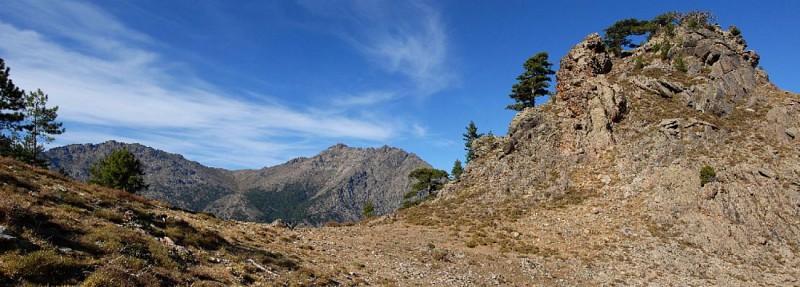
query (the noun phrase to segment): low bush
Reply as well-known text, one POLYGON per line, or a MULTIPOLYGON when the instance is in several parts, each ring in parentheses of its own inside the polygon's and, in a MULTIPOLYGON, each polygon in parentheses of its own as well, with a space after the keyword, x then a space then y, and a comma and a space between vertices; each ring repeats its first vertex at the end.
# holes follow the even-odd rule
POLYGON ((638 70, 642 70, 645 66, 645 64, 642 58, 643 57, 637 57, 635 61, 635 69, 638 70))
POLYGON ((686 73, 688 72, 688 68, 683 58, 684 57, 677 57, 673 63, 674 68, 675 67, 677 71, 682 73, 686 73))
POLYGON ((700 173, 701 187, 708 183, 716 181, 716 173, 714 168, 708 165, 705 165, 705 166, 701 168, 700 173))
POLYGON ((738 27, 734 26, 730 26, 729 30, 732 35, 735 36, 739 36, 741 33, 740 29, 738 27))
POLYGON ((659 44, 660 52, 660 56, 662 60, 665 60, 669 58, 669 52, 672 47, 672 45, 670 42, 666 41, 665 42, 660 45, 659 44))

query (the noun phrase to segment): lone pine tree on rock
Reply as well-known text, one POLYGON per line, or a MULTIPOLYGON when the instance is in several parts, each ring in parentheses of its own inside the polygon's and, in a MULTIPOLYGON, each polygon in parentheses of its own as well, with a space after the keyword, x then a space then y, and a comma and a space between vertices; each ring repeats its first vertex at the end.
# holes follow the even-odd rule
POLYGON ((506 109, 520 111, 528 107, 533 107, 535 104, 535 98, 548 95, 551 93, 546 89, 550 87, 551 77, 555 72, 552 68, 552 63, 548 62, 548 53, 544 52, 540 52, 527 60, 524 64, 525 71, 521 75, 517 77, 518 83, 513 85, 512 92, 509 96, 517 103, 506 106, 506 109))

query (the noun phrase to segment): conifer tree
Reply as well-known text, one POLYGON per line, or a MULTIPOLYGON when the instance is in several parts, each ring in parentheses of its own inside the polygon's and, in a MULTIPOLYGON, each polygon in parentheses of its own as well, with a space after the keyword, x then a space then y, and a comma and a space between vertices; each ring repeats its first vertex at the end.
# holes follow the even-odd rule
POLYGON ((548 62, 548 54, 545 52, 540 52, 528 59, 524 64, 525 71, 521 75, 517 77, 518 83, 513 85, 512 92, 509 96, 517 103, 505 107, 508 109, 520 111, 528 107, 533 107, 535 104, 535 98, 551 94, 547 89, 550 85, 551 80, 550 76, 556 72, 552 70, 552 63, 548 62))
POLYGON ((628 37, 634 35, 643 35, 650 32, 650 23, 646 20, 639 20, 635 18, 631 18, 629 19, 619 20, 609 27, 605 29, 604 41, 609 50, 615 54, 619 55, 623 47, 634 48, 639 45, 633 43, 628 37))
POLYGON ((141 162, 130 152, 126 148, 122 148, 113 152, 108 156, 102 159, 89 169, 91 176, 89 182, 112 188, 119 189, 127 192, 134 193, 147 187, 143 179, 144 173, 141 166, 141 162))
POLYGON ((451 174, 453 177, 453 179, 458 180, 463 172, 463 169, 461 161, 457 159, 454 163, 454 165, 452 169, 451 174))
POLYGON ((375 207, 373 203, 371 202, 367 202, 363 205, 362 210, 362 216, 365 218, 370 218, 374 216, 375 216, 375 207))
POLYGON ((471 146, 471 143, 475 140, 484 135, 482 134, 477 134, 477 128, 472 120, 466 128, 467 132, 463 135, 463 139, 465 142, 465 150, 467 151, 466 158, 466 163, 468 163, 476 157, 474 151, 471 146))
POLYGON ((17 151, 15 148, 15 141, 21 128, 20 124, 24 118, 23 110, 24 108, 24 91, 15 86, 13 82, 10 78, 10 68, 5 66, 4 60, 0 57, 0 155, 9 156, 14 156, 17 151))
POLYGON ((47 107, 48 95, 40 90, 26 94, 24 98, 25 102, 25 124, 23 128, 27 133, 24 138, 22 144, 26 155, 24 160, 31 163, 44 164, 37 159, 39 155, 44 149, 43 144, 39 140, 49 143, 55 140, 54 135, 62 134, 65 130, 62 126, 62 122, 56 122, 58 108, 57 106, 50 108, 47 107))
POLYGON ((412 171, 409 175, 410 179, 411 178, 417 179, 417 182, 412 185, 412 189, 416 191, 423 191, 429 194, 442 188, 447 179, 448 175, 446 171, 437 169, 429 168, 419 168, 412 171))

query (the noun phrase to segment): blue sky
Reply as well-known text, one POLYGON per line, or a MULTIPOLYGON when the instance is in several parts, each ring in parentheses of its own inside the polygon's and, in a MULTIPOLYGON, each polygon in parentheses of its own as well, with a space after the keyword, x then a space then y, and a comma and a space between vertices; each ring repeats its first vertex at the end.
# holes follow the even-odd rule
POLYGON ((800 1, 305 1, 140 1, 5 1, 0 12, 0 55, 12 69, 12 79, 25 90, 44 89, 68 130, 50 146, 78 143, 99 143, 110 139, 140 143, 182 155, 210 166, 235 169, 268 167, 299 156, 311 156, 336 143, 360 147, 394 146, 413 152, 436 167, 450 171, 453 161, 465 157, 461 135, 471 119, 481 131, 504 135, 515 112, 503 109, 512 102, 508 95, 527 58, 545 50, 556 65, 573 44, 623 18, 649 19, 666 11, 711 10, 723 27, 738 25, 750 47, 761 55, 761 64, 778 87, 795 92, 800 91, 800 36, 800 1))

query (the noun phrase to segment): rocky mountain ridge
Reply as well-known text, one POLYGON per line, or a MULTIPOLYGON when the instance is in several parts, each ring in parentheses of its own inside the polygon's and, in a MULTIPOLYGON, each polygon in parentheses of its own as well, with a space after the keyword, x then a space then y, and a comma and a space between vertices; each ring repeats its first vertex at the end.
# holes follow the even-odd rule
POLYGON ((413 181, 406 176, 412 169, 431 166, 415 156, 400 149, 387 147, 361 149, 348 147, 342 144, 334 145, 312 158, 297 158, 280 165, 256 170, 228 170, 206 167, 196 162, 186 160, 183 156, 157 150, 141 145, 110 141, 100 144, 70 145, 49 150, 45 153, 55 170, 63 170, 73 177, 85 181, 89 176, 88 169, 95 162, 114 150, 125 147, 144 163, 145 181, 151 187, 141 193, 149 198, 166 201, 181 208, 212 213, 224 218, 248 221, 272 221, 276 219, 297 223, 304 222, 315 226, 328 221, 354 221, 360 219, 362 206, 368 202, 374 204, 376 214, 384 214, 395 210, 402 201, 402 194, 408 191, 413 181))
MULTIPOLYGON (((608 52, 599 34, 589 35, 563 58, 557 76, 557 92, 547 104, 521 111, 513 120, 505 137, 483 137, 472 144, 478 158, 468 165, 459 183, 449 186, 430 208, 471 218, 489 217, 472 224, 512 230, 539 251, 537 270, 560 270, 558 277, 578 285, 632 284, 637 285, 684 285, 797 284, 800 225, 800 147, 796 134, 800 125, 800 96, 777 89, 758 65, 759 55, 747 49, 742 36, 701 19, 684 18, 671 30, 660 29, 647 43, 618 57, 608 52), (700 170, 707 166, 715 173, 708 183, 701 182, 700 170), (492 206, 475 212, 460 206, 492 206), (554 253, 568 262, 547 258, 554 253)), ((491 236, 484 231, 466 235, 480 242, 505 242, 505 232, 491 236)), ((411 218, 422 217, 422 221, 452 224, 450 217, 415 214, 411 218)))

